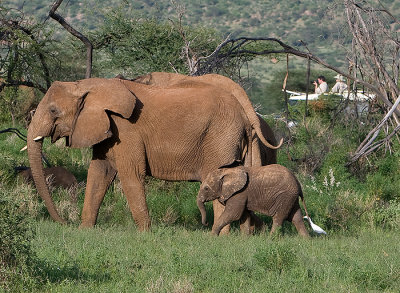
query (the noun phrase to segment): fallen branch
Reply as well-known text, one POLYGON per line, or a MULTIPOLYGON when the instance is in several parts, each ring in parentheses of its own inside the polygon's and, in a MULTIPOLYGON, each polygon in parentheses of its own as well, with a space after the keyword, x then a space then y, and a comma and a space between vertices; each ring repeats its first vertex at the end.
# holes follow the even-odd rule
POLYGON ((20 139, 26 142, 26 135, 22 133, 16 128, 6 128, 8 129, 0 130, 0 134, 3 133, 8 133, 8 132, 16 134, 20 139))
POLYGON ((400 102, 400 95, 395 102, 390 110, 381 121, 367 136, 357 149, 355 153, 350 160, 349 164, 353 163, 358 160, 361 156, 366 155, 370 153, 374 150, 380 146, 385 142, 387 142, 400 128, 400 124, 395 128, 390 135, 386 136, 385 139, 375 143, 373 143, 376 138, 380 132, 381 129, 392 115, 395 110, 400 102))

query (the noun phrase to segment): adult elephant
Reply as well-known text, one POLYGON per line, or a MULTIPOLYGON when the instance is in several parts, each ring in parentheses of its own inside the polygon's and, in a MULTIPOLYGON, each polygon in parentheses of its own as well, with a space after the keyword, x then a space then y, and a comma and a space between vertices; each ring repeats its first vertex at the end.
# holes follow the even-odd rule
MULTIPOLYGON (((252 126, 252 153, 251 166, 262 166, 277 163, 277 150, 282 144, 282 139, 277 147, 276 139, 272 130, 265 120, 256 113, 246 93, 243 88, 232 80, 224 76, 216 74, 208 74, 200 76, 189 76, 175 73, 159 72, 154 72, 133 79, 133 81, 149 85, 154 85, 164 87, 183 87, 181 88, 201 86, 205 83, 212 85, 225 90, 230 93, 236 98, 243 108, 252 126)), ((241 228, 245 233, 249 233, 254 228, 252 224, 261 225, 261 221, 253 215, 251 219, 248 214, 245 214, 241 220, 241 228)), ((214 219, 214 224, 224 210, 224 207, 217 201, 213 201, 214 219)), ((224 228, 223 233, 226 233, 230 226, 224 228)), ((123 76, 116 76, 122 79, 123 76)))
POLYGON ((201 86, 205 83, 218 87, 232 94, 242 106, 252 126, 252 138, 253 146, 252 161, 251 166, 258 166, 276 163, 277 150, 282 144, 283 140, 276 146, 277 142, 272 130, 269 126, 255 111, 244 89, 238 84, 232 80, 224 76, 216 74, 208 74, 200 76, 189 76, 181 74, 164 72, 153 72, 146 75, 140 76, 132 80, 139 83, 164 87, 192 87, 201 86))
POLYGON ((81 226, 88 227, 95 225, 99 209, 107 189, 117 173, 119 177, 133 217, 139 229, 144 230, 149 229, 150 221, 144 191, 144 179, 146 175, 168 180, 187 180, 202 181, 210 171, 236 160, 242 160, 247 165, 251 165, 252 139, 252 127, 243 108, 236 98, 226 91, 209 84, 193 87, 166 87, 162 88, 119 79, 104 79, 95 78, 72 82, 54 82, 38 106, 28 130, 28 154, 34 180, 38 190, 52 218, 59 222, 65 222, 58 214, 46 185, 41 158, 42 142, 45 137, 51 137, 52 143, 65 136, 67 146, 78 148, 93 146, 93 155, 88 172, 81 226))

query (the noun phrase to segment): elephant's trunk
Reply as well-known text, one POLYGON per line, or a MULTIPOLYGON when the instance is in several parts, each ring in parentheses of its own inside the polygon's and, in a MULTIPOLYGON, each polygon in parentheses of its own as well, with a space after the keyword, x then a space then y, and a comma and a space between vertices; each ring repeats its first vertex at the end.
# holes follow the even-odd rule
POLYGON ((208 225, 207 220, 206 211, 204 201, 202 201, 199 197, 197 200, 197 205, 200 211, 202 219, 202 223, 205 227, 206 226, 208 225))
POLYGON ((49 125, 48 130, 43 131, 43 128, 41 128, 40 134, 38 130, 39 129, 38 125, 47 125, 42 123, 44 122, 39 120, 41 116, 37 111, 34 116, 28 130, 27 141, 28 152, 28 156, 33 178, 38 192, 40 196, 44 202, 49 213, 52 219, 60 223, 66 223, 66 221, 60 217, 57 211, 54 203, 51 198, 50 193, 48 187, 46 183, 42 161, 42 142, 43 138, 39 139, 38 137, 39 135, 46 136, 41 133, 47 133, 47 137, 50 134, 51 128, 49 125))

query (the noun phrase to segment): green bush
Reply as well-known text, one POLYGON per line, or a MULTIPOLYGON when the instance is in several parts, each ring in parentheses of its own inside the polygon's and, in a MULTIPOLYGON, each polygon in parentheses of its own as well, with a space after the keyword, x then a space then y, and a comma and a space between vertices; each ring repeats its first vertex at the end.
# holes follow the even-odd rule
POLYGON ((366 176, 366 183, 369 196, 376 198, 378 200, 390 201, 391 200, 400 200, 400 178, 398 170, 399 170, 399 160, 389 156, 386 157, 377 159, 370 171, 366 176))
POLYGON ((7 87, 2 91, 0 93, 0 122, 5 123, 11 121, 14 123, 20 122, 24 123, 29 117, 29 112, 38 104, 38 100, 35 94, 35 91, 31 88, 20 86, 22 87, 7 87))
POLYGON ((297 122, 296 126, 290 128, 291 143, 288 148, 289 157, 279 152, 278 161, 293 170, 298 176, 302 184, 310 215, 315 221, 330 231, 354 231, 362 227, 369 227, 374 224, 379 227, 393 229, 398 221, 396 205, 400 198, 400 188, 399 163, 396 144, 392 146, 392 155, 388 155, 384 149, 375 152, 367 158, 362 158, 351 166, 346 165, 350 154, 356 149, 371 127, 368 123, 367 117, 362 116, 357 119, 349 117, 348 113, 338 111, 338 105, 342 102, 335 100, 330 96, 325 96, 319 101, 324 106, 319 109, 310 111, 309 115, 304 118, 304 104, 298 104, 290 107, 290 119, 297 122))
POLYGON ((394 201, 388 201, 390 202, 383 203, 376 208, 374 212, 374 216, 375 224, 378 227, 394 230, 399 230, 400 228, 400 202, 394 201))
POLYGON ((19 208, 19 206, 10 200, 6 200, 3 193, 0 202, 0 284, 2 288, 12 291, 22 291, 36 284, 33 272, 33 267, 35 255, 31 248, 31 241, 34 237, 34 233, 29 218, 19 208))

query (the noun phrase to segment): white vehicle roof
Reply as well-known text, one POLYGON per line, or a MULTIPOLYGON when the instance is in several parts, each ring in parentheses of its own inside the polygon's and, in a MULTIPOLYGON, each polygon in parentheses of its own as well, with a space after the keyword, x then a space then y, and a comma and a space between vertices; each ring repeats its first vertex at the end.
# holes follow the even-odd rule
MULTIPOLYGON (((358 91, 356 95, 354 92, 348 92, 346 91, 342 93, 344 94, 329 93, 325 93, 321 95, 335 94, 339 96, 343 96, 346 100, 348 96, 349 100, 366 101, 372 100, 375 97, 375 95, 368 94, 359 92, 358 91)), ((304 93, 299 93, 291 91, 286 91, 291 94, 289 100, 292 101, 297 101, 306 100, 306 94, 304 93)), ((308 100, 317 100, 320 94, 308 94, 308 100)))

